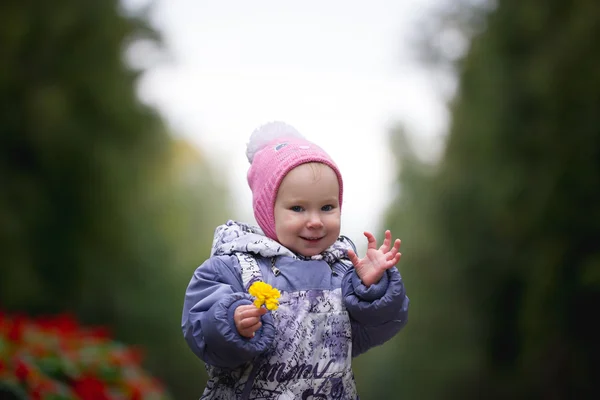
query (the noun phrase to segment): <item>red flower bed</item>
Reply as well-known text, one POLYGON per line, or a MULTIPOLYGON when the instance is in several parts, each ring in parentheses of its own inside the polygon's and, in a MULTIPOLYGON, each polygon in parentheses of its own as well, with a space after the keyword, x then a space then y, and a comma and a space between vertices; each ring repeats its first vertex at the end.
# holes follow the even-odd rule
POLYGON ((138 348, 126 346, 111 340, 107 331, 103 329, 92 329, 81 327, 72 316, 66 314, 52 317, 33 318, 17 315, 10 316, 0 312, 0 393, 11 393, 16 398, 27 400, 171 400, 162 385, 141 368, 142 354, 138 348))

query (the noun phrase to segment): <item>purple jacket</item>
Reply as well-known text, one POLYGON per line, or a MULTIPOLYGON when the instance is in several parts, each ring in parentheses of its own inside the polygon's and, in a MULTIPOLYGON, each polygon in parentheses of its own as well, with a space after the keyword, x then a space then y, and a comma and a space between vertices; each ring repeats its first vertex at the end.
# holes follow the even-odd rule
MULTIPOLYGON (((277 322, 270 311, 262 317, 263 324, 252 339, 244 338, 237 333, 233 319, 234 310, 239 304, 252 304, 252 298, 244 288, 238 259, 234 252, 246 249, 255 254, 251 247, 258 242, 246 240, 249 236, 244 236, 245 243, 240 244, 239 238, 225 241, 227 250, 216 253, 196 269, 186 291, 182 319, 183 334, 192 351, 208 365, 214 367, 215 374, 228 374, 231 380, 239 379, 245 369, 261 355, 270 349, 278 332, 277 322)), ((350 262, 341 256, 337 259, 300 259, 287 251, 282 253, 278 247, 277 255, 269 257, 259 254, 254 255, 264 281, 283 292, 316 293, 341 289, 341 306, 349 316, 351 331, 351 356, 355 357, 373 347, 384 343, 398 333, 407 322, 409 302, 400 273, 395 267, 387 271, 379 282, 368 288, 363 285, 350 262), (275 263, 277 272, 272 269, 275 263)))

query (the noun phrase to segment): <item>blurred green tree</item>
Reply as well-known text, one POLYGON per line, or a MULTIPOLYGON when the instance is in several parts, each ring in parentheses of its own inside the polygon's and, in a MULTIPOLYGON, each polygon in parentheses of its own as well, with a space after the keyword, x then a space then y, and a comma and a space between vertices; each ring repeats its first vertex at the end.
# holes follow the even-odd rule
POLYGON ((600 254, 594 242, 600 237, 600 43, 593 39, 600 34, 600 8, 595 2, 529 1, 513 2, 500 0, 485 18, 485 27, 473 37, 465 57, 456 63, 460 85, 450 107, 452 120, 444 154, 437 165, 426 166, 408 157, 401 141, 396 146, 402 168, 399 197, 390 210, 387 225, 402 234, 404 255, 402 269, 411 298, 411 321, 395 341, 398 350, 384 359, 395 366, 384 365, 372 372, 373 385, 386 383, 373 398, 389 397, 423 399, 481 398, 494 399, 590 399, 600 397, 596 376, 600 368, 599 329, 590 322, 600 301, 600 254))
POLYGON ((468 307, 466 292, 462 291, 458 272, 449 266, 444 253, 447 249, 435 216, 439 198, 435 191, 435 180, 439 172, 438 166, 423 162, 415 153, 405 131, 400 125, 391 130, 390 138, 392 151, 396 155, 398 175, 397 197, 387 212, 385 226, 402 239, 400 271, 407 286, 407 293, 411 300, 408 324, 396 337, 386 344, 360 356, 356 361, 356 379, 361 399, 434 399, 447 398, 447 387, 470 373, 478 364, 480 350, 473 345, 472 316, 468 307))
POLYGON ((26 312, 31 315, 72 311, 85 323, 110 325, 118 340, 146 346, 149 370, 165 380, 176 398, 197 398, 203 386, 204 368, 186 347, 179 328, 184 291, 193 270, 208 254, 215 224, 223 222, 226 212, 226 191, 206 160, 190 145, 172 139, 156 111, 140 102, 136 94, 136 82, 142 72, 124 62, 124 51, 139 40, 148 40, 160 47, 160 38, 143 18, 124 11, 116 0, 42 2, 36 3, 9 0, 0 4, 0 205, 0 307, 8 311, 26 312), (182 147, 188 157, 181 161, 182 147))

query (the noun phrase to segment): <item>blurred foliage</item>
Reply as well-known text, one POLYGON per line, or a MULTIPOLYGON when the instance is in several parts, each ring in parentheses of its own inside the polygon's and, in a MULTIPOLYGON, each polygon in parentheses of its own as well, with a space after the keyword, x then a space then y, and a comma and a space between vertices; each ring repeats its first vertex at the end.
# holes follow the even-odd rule
POLYGON ((14 397, 24 400, 143 400, 165 400, 169 399, 161 383, 147 374, 140 366, 143 355, 139 348, 126 346, 111 340, 105 329, 91 328, 84 328, 70 315, 66 314, 33 318, 28 318, 21 315, 11 316, 0 313, 0 398, 14 397))
POLYGON ((485 18, 485 28, 473 35, 464 57, 457 61, 458 89, 450 106, 451 122, 445 151, 438 163, 427 165, 414 156, 400 127, 391 135, 399 166, 399 194, 388 214, 386 224, 403 239, 402 272, 412 304, 407 328, 389 344, 359 359, 361 398, 442 399, 600 399, 597 374, 600 370, 599 329, 592 321, 600 301, 600 252, 596 243, 600 235, 600 44, 600 5, 590 0, 574 2, 529 0, 517 2, 500 0, 485 18))
POLYGON ((194 268, 208 255, 214 227, 225 220, 227 192, 198 150, 184 141, 172 139, 156 111, 137 100, 136 84, 141 72, 124 62, 124 51, 137 40, 153 41, 160 46, 160 39, 141 17, 125 13, 116 0, 25 2, 11 0, 0 3, 0 202, 0 306, 7 311, 34 315, 72 312, 83 324, 108 325, 119 341, 143 346, 147 350, 146 367, 166 382, 175 398, 197 398, 203 387, 204 368, 185 346, 179 327, 183 294, 194 268))

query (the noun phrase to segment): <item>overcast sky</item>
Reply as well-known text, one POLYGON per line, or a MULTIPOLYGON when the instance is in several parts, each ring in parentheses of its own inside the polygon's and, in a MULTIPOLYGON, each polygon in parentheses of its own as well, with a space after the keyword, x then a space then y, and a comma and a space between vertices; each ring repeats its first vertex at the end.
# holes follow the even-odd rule
MULTIPOLYGON (((394 179, 393 157, 388 148, 387 134, 394 122, 401 121, 415 138, 423 155, 433 155, 439 148, 446 124, 447 115, 435 80, 416 60, 412 41, 435 0, 354 0, 252 1, 156 0, 151 15, 152 24, 163 34, 171 60, 151 67, 140 83, 140 97, 160 111, 174 134, 184 137, 199 147, 223 173, 230 184, 236 214, 230 217, 254 223, 250 191, 245 180, 248 164, 244 154, 246 143, 253 129, 267 121, 282 120, 294 126, 305 136, 326 149, 338 164, 344 177, 345 191, 341 231, 363 247, 362 231, 371 230, 380 238, 384 228, 380 219, 391 198, 394 179)), ((146 4, 147 0, 125 0, 128 8, 146 4)))

